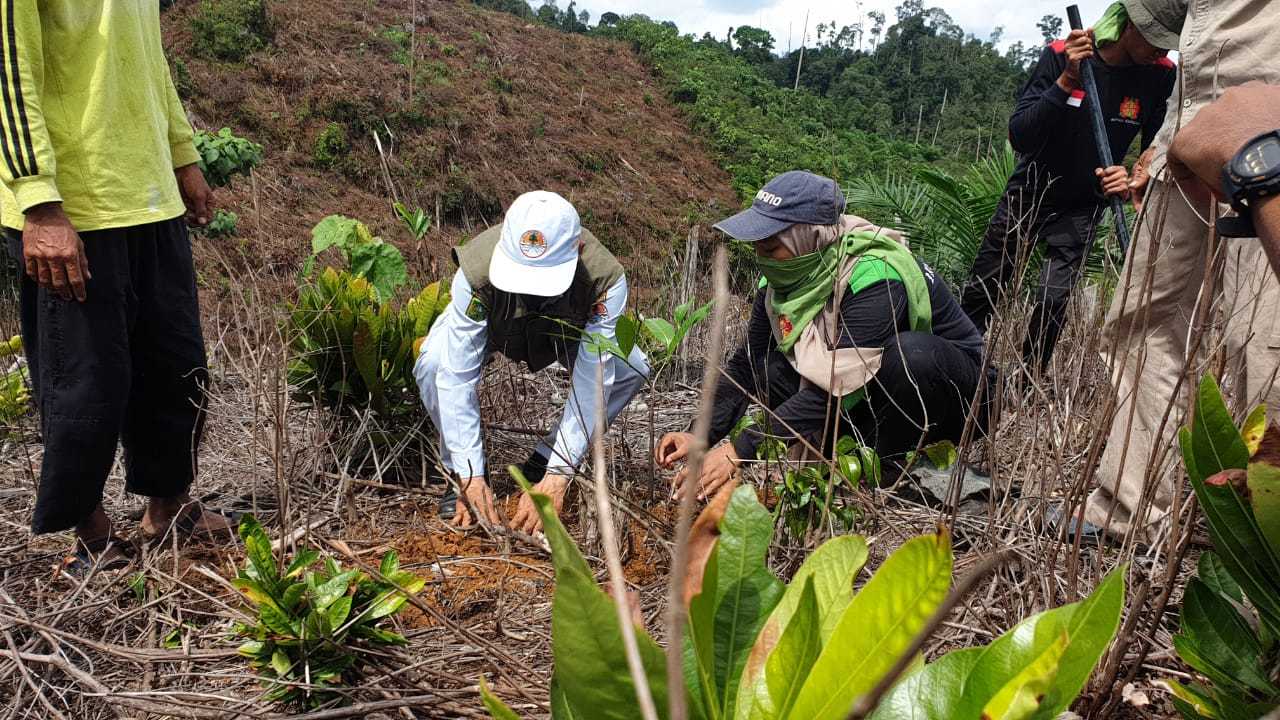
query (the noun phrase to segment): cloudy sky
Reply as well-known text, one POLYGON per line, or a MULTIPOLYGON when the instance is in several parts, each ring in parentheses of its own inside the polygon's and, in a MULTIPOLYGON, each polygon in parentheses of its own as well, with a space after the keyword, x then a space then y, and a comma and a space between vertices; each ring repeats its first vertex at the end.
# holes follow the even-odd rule
MULTIPOLYGON (((673 20, 683 33, 702 33, 708 31, 721 38, 729 27, 746 24, 766 28, 776 39, 775 51, 786 52, 790 31, 792 47, 799 47, 807 10, 809 14, 810 35, 818 22, 830 23, 833 19, 838 27, 857 22, 859 14, 858 3, 853 0, 578 0, 577 7, 587 9, 591 14, 593 24, 602 12, 611 11, 619 14, 644 13, 657 20, 673 20)), ((1019 40, 1029 44, 1042 42, 1035 23, 1045 14, 1055 13, 1065 17, 1066 0, 926 0, 925 7, 942 7, 967 32, 985 40, 996 27, 1004 27, 1002 47, 1019 40)), ((1077 0, 1086 24, 1099 17, 1109 3, 1105 0, 1077 0)), ((865 0, 860 3, 862 14, 877 9, 885 13, 888 24, 893 24, 895 1, 865 0)), ((558 0, 559 7, 565 7, 569 0, 558 0)), ((534 0, 533 6, 541 5, 541 0, 534 0)))

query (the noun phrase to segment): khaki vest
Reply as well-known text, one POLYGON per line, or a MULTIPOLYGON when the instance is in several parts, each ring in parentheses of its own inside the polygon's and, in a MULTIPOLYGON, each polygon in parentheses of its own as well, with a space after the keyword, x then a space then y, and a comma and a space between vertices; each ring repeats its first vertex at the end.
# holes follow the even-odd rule
POLYGON ((583 228, 582 237, 584 242, 575 276, 568 291, 545 306, 526 307, 529 297, 502 291, 491 285, 488 276, 490 261, 500 239, 502 227, 498 224, 468 242, 453 249, 453 257, 472 289, 474 299, 480 303, 488 326, 487 352, 499 352, 511 360, 525 362, 534 372, 557 362, 567 365, 583 330, 599 304, 603 304, 607 291, 624 275, 622 266, 593 234, 583 228))

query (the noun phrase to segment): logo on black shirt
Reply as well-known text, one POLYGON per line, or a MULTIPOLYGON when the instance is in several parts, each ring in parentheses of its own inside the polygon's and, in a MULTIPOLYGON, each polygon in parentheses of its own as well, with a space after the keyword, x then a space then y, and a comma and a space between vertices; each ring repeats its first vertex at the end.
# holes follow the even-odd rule
POLYGON ((1119 114, 1121 118, 1138 121, 1141 111, 1141 105, 1139 100, 1134 97, 1125 97, 1121 103, 1119 109, 1119 114))

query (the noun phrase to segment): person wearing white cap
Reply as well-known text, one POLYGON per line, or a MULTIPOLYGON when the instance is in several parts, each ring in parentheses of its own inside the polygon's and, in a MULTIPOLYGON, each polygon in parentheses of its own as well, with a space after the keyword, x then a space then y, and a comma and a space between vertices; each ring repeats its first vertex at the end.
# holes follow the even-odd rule
MULTIPOLYGON (((450 305, 421 346, 414 371, 424 405, 440 433, 442 463, 457 476, 467 502, 457 505, 452 523, 465 527, 476 521, 467 505, 490 523, 498 520, 486 474, 477 391, 486 358, 495 351, 536 371, 558 362, 572 370, 572 388, 558 426, 538 446, 524 466, 525 475, 561 509, 570 476, 586 452, 595 423, 597 368, 602 363, 607 427, 643 386, 649 372, 647 357, 636 347, 625 362, 579 341, 583 337, 613 338, 617 320, 625 311, 628 289, 622 265, 591 233, 581 227, 578 213, 568 201, 553 192, 535 191, 519 196, 510 206, 501 226, 493 227, 452 251, 459 269, 453 278, 450 305)), ((530 533, 542 524, 527 494, 523 495, 511 526, 530 533)))

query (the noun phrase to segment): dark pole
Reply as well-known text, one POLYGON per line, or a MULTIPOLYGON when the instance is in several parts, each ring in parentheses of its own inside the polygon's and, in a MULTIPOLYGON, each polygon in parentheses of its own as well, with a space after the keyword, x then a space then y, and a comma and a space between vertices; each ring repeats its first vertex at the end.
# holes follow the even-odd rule
MULTIPOLYGON (((1098 156, 1103 169, 1114 165, 1103 113, 1101 107, 1091 60, 1087 59, 1081 62, 1081 77, 1086 97, 1084 103, 1089 114, 1098 156)), ((1116 196, 1111 196, 1110 201, 1114 217, 1117 236, 1123 255, 1127 255, 1130 239, 1122 199, 1116 196)), ((1083 29, 1080 13, 1077 5, 1070 5, 1066 9, 1071 30, 1079 30, 1083 29)))

